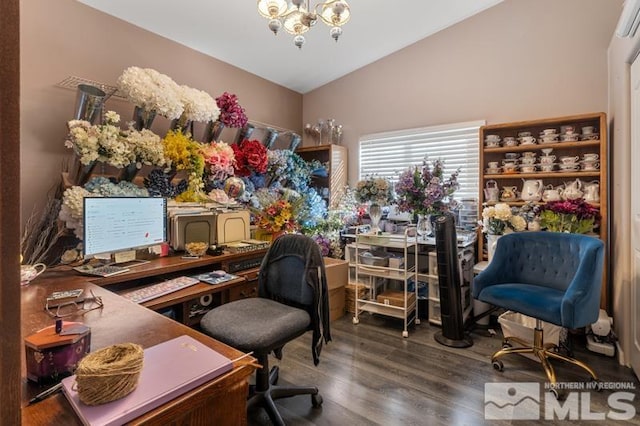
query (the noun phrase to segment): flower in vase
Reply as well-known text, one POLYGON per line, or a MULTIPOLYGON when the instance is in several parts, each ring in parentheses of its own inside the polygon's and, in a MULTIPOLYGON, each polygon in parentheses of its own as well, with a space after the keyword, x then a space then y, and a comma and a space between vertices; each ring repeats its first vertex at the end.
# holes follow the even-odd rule
POLYGON ((459 169, 445 178, 444 171, 444 161, 435 159, 430 165, 425 157, 422 166, 413 166, 401 173, 395 188, 397 196, 398 210, 402 212, 411 212, 423 215, 444 213, 455 207, 456 202, 452 197, 453 193, 460 187, 457 180, 459 169))
POLYGON ((526 228, 527 224, 526 220, 521 216, 516 214, 508 204, 504 203, 499 203, 494 206, 485 207, 482 212, 483 222, 482 220, 483 232, 493 235, 502 235, 508 231, 522 231, 526 228))
POLYGON ((105 124, 96 125, 92 125, 88 122, 83 120, 72 120, 67 123, 69 131, 65 146, 74 150, 79 159, 82 164, 87 165, 95 161, 103 162, 118 168, 122 168, 132 163, 136 159, 131 145, 118 127, 119 115, 110 111, 106 115, 106 119, 105 124))
POLYGON ((297 191, 305 191, 310 186, 312 169, 309 164, 302 159, 299 155, 292 151, 287 149, 281 150, 268 150, 267 156, 268 160, 267 173, 269 186, 278 183, 282 186, 290 188, 297 191))
POLYGON ((139 107, 149 111, 153 111, 171 120, 179 118, 184 110, 180 95, 180 87, 171 78, 152 69, 132 66, 124 70, 117 81, 118 89, 130 102, 139 107))
POLYGON ((180 93, 180 98, 184 108, 182 115, 185 120, 202 122, 213 121, 217 120, 220 114, 220 110, 213 98, 206 92, 184 85, 179 87, 180 93))
POLYGON ((388 180, 380 177, 369 176, 358 182, 355 189, 355 195, 357 200, 362 203, 366 203, 369 202, 384 205, 388 204, 392 199, 391 185, 388 180))
POLYGON ((241 128, 245 126, 247 122, 247 117, 243 108, 238 104, 238 100, 236 95, 225 92, 215 100, 220 112, 219 119, 225 126, 235 128, 241 128))
POLYGON ((161 137, 148 129, 143 129, 139 131, 130 125, 128 130, 126 133, 126 139, 132 148, 138 169, 145 165, 155 166, 160 167, 164 166, 166 162, 164 152, 164 146, 161 137))
POLYGON ((299 226, 296 220, 303 200, 302 197, 296 197, 294 191, 279 191, 263 188, 254 192, 251 201, 252 205, 250 209, 254 215, 257 227, 268 232, 277 232, 284 231, 291 232, 297 230, 299 226))
POLYGON ((548 202, 541 207, 540 216, 540 225, 550 231, 557 232, 580 233, 582 234, 592 232, 600 216, 599 210, 582 199, 575 200, 555 201, 548 202))
POLYGON ((268 160, 267 153, 267 149, 259 140, 243 140, 241 143, 232 145, 236 161, 235 168, 235 174, 239 176, 249 176, 253 172, 264 174, 267 170, 268 160))
POLYGON ((204 157, 206 175, 208 176, 209 180, 223 180, 230 176, 233 176, 234 172, 235 155, 233 149, 227 143, 220 141, 222 142, 212 142, 201 147, 201 152, 204 157))

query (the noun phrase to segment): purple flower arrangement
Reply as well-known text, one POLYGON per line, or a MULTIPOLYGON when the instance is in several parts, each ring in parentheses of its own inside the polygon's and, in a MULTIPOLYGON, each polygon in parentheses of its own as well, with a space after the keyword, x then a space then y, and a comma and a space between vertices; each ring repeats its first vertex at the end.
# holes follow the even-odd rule
POLYGON ((548 202, 540 208, 541 226, 550 231, 558 232, 581 233, 587 233, 592 232, 600 218, 599 209, 591 205, 582 199, 577 199, 573 200, 557 201, 548 202))
POLYGON ((400 174, 399 179, 395 187, 398 198, 398 210, 404 212, 411 211, 417 214, 436 214, 443 213, 454 207, 455 201, 451 196, 459 187, 457 179, 460 170, 457 170, 448 177, 444 178, 444 164, 442 160, 435 160, 430 164, 425 158, 422 165, 411 167, 400 174))
POLYGON ((225 126, 235 128, 241 128, 245 126, 247 122, 247 117, 243 108, 238 103, 238 99, 236 95, 225 92, 216 99, 216 104, 220 110, 220 114, 218 120, 222 122, 225 126))

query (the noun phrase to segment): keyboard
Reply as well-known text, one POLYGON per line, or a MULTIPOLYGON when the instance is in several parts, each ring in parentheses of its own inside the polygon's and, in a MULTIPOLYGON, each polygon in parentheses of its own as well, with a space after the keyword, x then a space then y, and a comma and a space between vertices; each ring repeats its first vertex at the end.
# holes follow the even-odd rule
POLYGON ((153 284, 130 291, 122 293, 120 295, 136 303, 142 303, 182 289, 197 284, 200 280, 190 277, 182 276, 173 279, 153 284))
POLYGON ((103 277, 107 277, 123 273, 129 271, 129 268, 113 265, 106 265, 98 266, 94 267, 89 265, 85 265, 78 267, 76 267, 73 269, 83 274, 98 276, 103 277))

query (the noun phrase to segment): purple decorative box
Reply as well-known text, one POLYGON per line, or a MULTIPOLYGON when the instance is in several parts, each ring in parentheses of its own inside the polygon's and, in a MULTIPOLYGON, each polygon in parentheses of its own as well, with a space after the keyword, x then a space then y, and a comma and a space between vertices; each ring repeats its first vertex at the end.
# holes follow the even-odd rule
MULTIPOLYGON (((39 383, 57 382, 62 378, 73 374, 79 361, 90 351, 91 334, 88 328, 80 334, 60 335, 55 332, 55 325, 43 329, 25 338, 25 348, 28 379, 39 383)), ((81 323, 63 322, 63 329, 76 325, 81 325, 81 323)))

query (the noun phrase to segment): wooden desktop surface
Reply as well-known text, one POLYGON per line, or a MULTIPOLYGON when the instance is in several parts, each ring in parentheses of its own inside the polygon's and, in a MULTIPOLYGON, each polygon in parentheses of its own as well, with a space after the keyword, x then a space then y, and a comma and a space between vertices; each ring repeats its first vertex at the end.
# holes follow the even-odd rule
MULTIPOLYGON (((185 334, 189 335, 231 359, 239 358, 243 353, 186 326, 144 307, 129 301, 101 286, 94 284, 95 278, 83 276, 67 269, 54 269, 47 271, 28 285, 21 288, 22 318, 21 325, 23 338, 43 328, 54 324, 54 319, 43 309, 46 296, 53 291, 83 288, 87 294, 92 291, 103 299, 104 308, 71 317, 64 320, 80 321, 91 327, 91 351, 117 343, 130 342, 139 344, 146 348, 185 334)), ((232 371, 187 393, 133 421, 132 424, 216 424, 233 425, 246 423, 246 397, 248 389, 248 379, 255 369, 253 357, 248 357, 236 362, 232 371)), ((37 385, 26 380, 25 350, 23 346, 22 353, 22 417, 24 425, 68 425, 81 424, 64 396, 60 393, 32 405, 27 405, 28 400, 49 386, 37 385)), ((164 272, 175 269, 184 271, 184 263, 173 259, 159 259, 163 262, 154 262, 133 273, 137 276, 152 276, 154 267, 164 272)), ((115 282, 114 277, 97 279, 115 282)))

